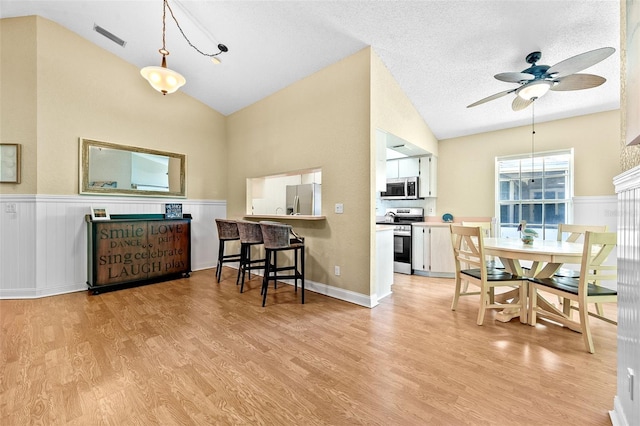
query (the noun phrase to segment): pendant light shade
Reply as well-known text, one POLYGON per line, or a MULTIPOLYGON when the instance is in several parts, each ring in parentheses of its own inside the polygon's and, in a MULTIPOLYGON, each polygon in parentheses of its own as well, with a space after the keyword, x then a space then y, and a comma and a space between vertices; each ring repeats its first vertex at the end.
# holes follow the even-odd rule
POLYGON ((173 93, 176 91, 186 83, 186 79, 181 74, 166 67, 166 58, 163 56, 162 66, 148 66, 140 70, 141 75, 146 79, 153 88, 164 95, 173 93))

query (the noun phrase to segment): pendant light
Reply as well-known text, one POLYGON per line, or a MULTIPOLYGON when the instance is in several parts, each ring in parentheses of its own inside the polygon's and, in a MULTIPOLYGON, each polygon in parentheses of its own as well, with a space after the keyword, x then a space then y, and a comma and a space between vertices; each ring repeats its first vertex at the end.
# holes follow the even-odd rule
POLYGON ((149 66, 142 68, 140 72, 143 78, 145 78, 153 88, 164 95, 172 93, 176 91, 186 83, 186 79, 179 73, 168 68, 166 58, 170 54, 166 47, 166 11, 168 9, 180 32, 190 46, 202 55, 210 57, 215 64, 222 62, 216 57, 220 54, 229 50, 224 44, 218 44, 219 51, 213 54, 208 54, 202 51, 192 44, 183 31, 167 1, 169 0, 163 0, 162 35, 162 48, 158 50, 162 57, 161 66, 149 66))

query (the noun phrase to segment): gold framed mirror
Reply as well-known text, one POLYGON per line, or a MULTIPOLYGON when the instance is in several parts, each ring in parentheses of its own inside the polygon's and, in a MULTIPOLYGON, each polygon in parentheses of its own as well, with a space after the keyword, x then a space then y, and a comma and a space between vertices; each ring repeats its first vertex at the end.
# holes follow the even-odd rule
POLYGON ((90 194, 168 197, 186 197, 186 156, 181 154, 110 143, 80 137, 80 194, 90 194))

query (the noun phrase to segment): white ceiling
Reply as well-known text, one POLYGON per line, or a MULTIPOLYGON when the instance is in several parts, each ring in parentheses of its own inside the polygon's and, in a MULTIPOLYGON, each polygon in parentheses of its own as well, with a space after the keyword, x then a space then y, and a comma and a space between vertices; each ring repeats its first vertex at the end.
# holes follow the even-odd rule
MULTIPOLYGON (((168 0, 185 33, 200 50, 213 53, 218 42, 227 45, 230 51, 220 56, 223 64, 217 65, 190 48, 171 19, 167 17, 168 66, 184 75, 188 82, 181 90, 227 116, 319 70, 368 46, 372 46, 439 140, 531 123, 531 108, 516 112, 511 109, 512 94, 467 110, 467 105, 488 96, 517 86, 493 79, 496 73, 523 70, 528 67, 524 56, 537 49, 543 53, 539 64, 552 65, 574 55, 605 46, 617 48, 615 54, 585 71, 605 77, 608 81, 598 88, 569 92, 550 92, 535 103, 536 122, 546 121, 619 108, 620 50, 619 0, 519 0, 327 1, 202 1, 168 0)), ((140 68, 160 63, 162 0, 117 1, 96 0, 70 1, 0 0, 0 18, 37 14, 56 22, 140 68), (92 30, 95 23, 128 42, 124 49, 92 30)))

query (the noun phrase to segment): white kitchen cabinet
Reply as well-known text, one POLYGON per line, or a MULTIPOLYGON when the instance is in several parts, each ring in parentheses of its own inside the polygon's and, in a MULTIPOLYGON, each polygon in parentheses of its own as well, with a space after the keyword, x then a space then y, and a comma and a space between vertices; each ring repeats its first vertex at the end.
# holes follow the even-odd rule
POLYGON ((399 165, 397 160, 387 160, 386 163, 386 177, 389 179, 398 178, 398 169, 399 165))
POLYGON ((437 175, 437 157, 433 156, 429 156, 427 157, 420 157, 420 161, 419 168, 420 166, 419 196, 421 198, 437 197, 436 185, 437 181, 436 179, 437 175))
POLYGON ((420 157, 408 157, 399 159, 389 160, 386 163, 386 174, 387 178, 399 178, 414 177, 419 176, 420 172, 420 157))
POLYGON ((405 158, 401 158, 397 160, 398 164, 398 177, 401 178, 410 177, 414 177, 419 176, 420 170, 420 158, 416 157, 409 157, 405 158))
POLYGON ((392 293, 391 286, 393 285, 394 273, 393 269, 394 245, 393 226, 377 226, 376 233, 376 293, 378 301, 392 293))
POLYGON ((455 270, 455 266, 451 241, 450 230, 448 226, 413 225, 412 246, 412 267, 416 273, 433 276, 453 277, 455 270))

